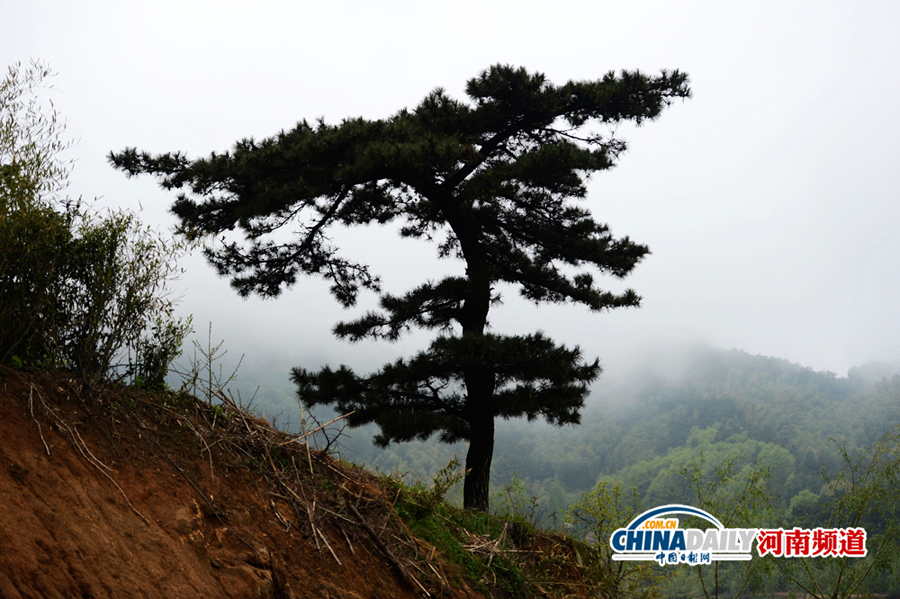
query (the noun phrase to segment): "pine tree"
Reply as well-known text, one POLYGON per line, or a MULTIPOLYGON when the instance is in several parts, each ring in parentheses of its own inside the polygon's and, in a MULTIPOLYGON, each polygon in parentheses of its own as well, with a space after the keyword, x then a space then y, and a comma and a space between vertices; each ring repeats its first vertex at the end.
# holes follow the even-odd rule
POLYGON ((556 425, 577 424, 589 384, 600 375, 599 361, 585 362, 579 349, 560 346, 540 333, 511 337, 486 332, 489 311, 500 299, 494 287, 508 283, 534 303, 580 303, 594 311, 639 305, 640 298, 632 289, 619 294, 601 290, 594 282, 595 273, 624 278, 650 250, 626 237, 617 238, 574 201, 585 198, 587 176, 611 167, 626 144, 607 132, 618 122, 654 120, 673 99, 690 97, 687 75, 674 70, 652 77, 636 71, 606 74, 603 79, 554 85, 542 74, 497 64, 467 83, 468 103, 452 99, 441 89, 434 90, 413 110, 404 109, 385 120, 346 119, 339 125, 303 122, 264 141, 242 140, 230 152, 192 161, 181 153, 154 156, 130 148, 109 157, 113 165, 129 174, 155 174, 163 188, 180 190, 172 209, 184 235, 194 239, 240 228, 244 238, 206 247, 206 257, 221 275, 230 277, 238 294, 275 297, 301 274, 325 277, 335 298, 346 308, 355 304, 360 290, 371 290, 380 297, 380 309, 334 327, 337 337, 351 341, 373 338, 393 341, 414 327, 438 332, 428 349, 364 377, 347 368, 291 371, 302 400, 311 405, 328 404, 345 413, 355 411, 348 421, 354 426, 375 422, 381 429, 375 441, 382 445, 438 435, 443 442, 469 441, 463 502, 467 508, 487 510, 495 418, 541 417, 556 425), (400 221, 400 236, 434 241, 439 257, 463 261, 466 274, 425 282, 401 295, 386 293, 367 265, 348 260, 328 240, 329 227, 386 223, 400 221), (271 235, 289 224, 298 231, 290 241, 271 235))

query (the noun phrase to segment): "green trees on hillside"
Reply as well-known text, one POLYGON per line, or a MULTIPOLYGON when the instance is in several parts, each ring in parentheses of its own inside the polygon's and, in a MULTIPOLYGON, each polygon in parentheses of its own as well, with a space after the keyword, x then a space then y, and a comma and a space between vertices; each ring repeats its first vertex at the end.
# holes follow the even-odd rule
POLYGON ((815 516, 815 525, 833 528, 865 528, 867 554, 865 558, 843 557, 825 560, 802 558, 775 561, 775 565, 789 583, 803 590, 806 595, 817 599, 846 598, 886 593, 896 597, 896 571, 900 558, 900 504, 897 500, 900 495, 900 426, 895 426, 870 446, 852 450, 842 443, 839 448, 843 464, 839 472, 827 474, 822 498, 817 502, 815 516))
MULTIPOLYGON (((774 522, 777 502, 776 492, 771 483, 772 464, 779 461, 764 450, 755 456, 736 451, 709 455, 702 447, 689 461, 683 458, 674 464, 673 492, 686 503, 712 513, 728 528, 759 528, 774 522)), ((744 592, 760 588, 769 578, 770 563, 755 559, 748 562, 724 563, 717 561, 707 568, 698 567, 679 572, 680 583, 688 582, 696 576, 695 585, 706 599, 723 596, 738 599, 744 592)), ((683 592, 687 596, 696 596, 697 592, 683 592)))
POLYGON ((468 103, 452 99, 440 88, 431 93, 416 107, 382 120, 348 119, 337 125, 302 123, 265 141, 243 140, 231 152, 193 161, 178 153, 153 156, 130 149, 110 156, 114 165, 130 174, 156 174, 165 189, 181 189, 173 208, 187 237, 216 236, 240 228, 244 239, 207 248, 207 260, 241 293, 273 297, 303 274, 325 277, 340 304, 351 307, 362 289, 378 293, 381 308, 335 327, 336 336, 352 341, 371 338, 393 341, 414 327, 439 333, 428 349, 364 377, 345 367, 314 372, 298 367, 292 373, 301 398, 311 404, 332 404, 351 415, 350 424, 378 423, 380 444, 439 435, 442 441, 467 440, 465 506, 486 510, 496 417, 543 418, 555 424, 577 423, 588 385, 600 374, 599 363, 585 361, 579 349, 560 346, 540 333, 511 336, 488 332, 488 314, 500 301, 499 286, 509 284, 534 303, 579 303, 594 311, 639 305, 640 297, 631 289, 618 294, 598 287, 596 274, 625 277, 648 252, 647 247, 616 236, 574 202, 586 196, 586 177, 611 167, 626 145, 604 129, 628 120, 637 124, 656 118, 672 99, 690 96, 687 77, 677 71, 652 77, 636 72, 611 73, 598 80, 553 85, 542 74, 496 65, 467 83, 468 103), (401 236, 434 241, 439 256, 459 261, 461 272, 426 282, 398 296, 382 291, 378 276, 328 241, 333 227, 382 224, 399 221, 401 236), (296 231, 292 239, 278 234, 283 228, 296 231))
MULTIPOLYGON (((639 488, 647 507, 672 500, 673 477, 668 476, 674 465, 688 463, 702 450, 713 460, 736 453, 751 459, 766 455, 781 510, 795 504, 800 515, 809 495, 797 498, 804 490, 818 497, 823 493, 822 471, 838 472, 844 463, 833 438, 853 449, 872 445, 890 427, 900 422, 900 376, 875 383, 818 372, 774 358, 733 351, 708 350, 683 379, 665 382, 643 373, 631 384, 613 380, 594 387, 592 402, 582 411, 582 424, 576 428, 561 428, 515 421, 498 423, 494 484, 505 485, 508 472, 517 472, 530 492, 541 497, 544 506, 549 506, 551 487, 559 483, 569 501, 592 488, 596 481, 615 479, 639 488)), ((462 446, 446 447, 420 442, 394 446, 386 451, 371 447, 369 435, 357 433, 344 442, 349 458, 393 469, 397 467, 427 479, 462 446)), ((548 518, 554 510, 543 511, 548 518)))
POLYGON ((653 562, 616 561, 609 540, 614 531, 625 526, 643 511, 640 497, 636 490, 626 491, 620 482, 599 481, 591 491, 587 492, 566 510, 564 518, 564 529, 571 533, 577 538, 589 541, 595 553, 594 560, 585 559, 586 565, 585 571, 588 578, 597 578, 596 583, 605 590, 605 597, 612 599, 628 598, 643 599, 654 599, 664 596, 666 573, 661 572, 653 562))
POLYGON ((68 145, 64 125, 53 111, 42 104, 39 95, 51 73, 48 68, 36 62, 29 67, 11 66, 5 79, 0 82, 0 361, 74 370, 91 383, 104 378, 127 378, 146 386, 162 386, 170 362, 178 353, 189 323, 173 318, 174 304, 165 287, 167 279, 176 271, 174 261, 180 246, 143 227, 134 215, 119 211, 101 216, 62 196, 68 180, 70 166, 61 157, 68 145))

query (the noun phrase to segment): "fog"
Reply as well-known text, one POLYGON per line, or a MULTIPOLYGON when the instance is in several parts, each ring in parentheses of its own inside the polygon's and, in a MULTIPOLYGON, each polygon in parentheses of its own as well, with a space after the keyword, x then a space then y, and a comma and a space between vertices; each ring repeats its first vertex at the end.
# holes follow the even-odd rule
MULTIPOLYGON (((617 132, 630 143, 617 168, 593 177, 586 206, 616 234, 649 245, 653 254, 625 281, 603 281, 611 289, 634 288, 644 297, 642 308, 595 314, 577 305, 535 307, 517 298, 516 289, 503 289, 504 304, 492 312, 491 324, 499 332, 543 331, 600 359, 609 378, 697 343, 775 356, 843 376, 853 364, 899 358, 900 180, 896 174, 900 85, 900 5, 894 2, 622 3, 589 2, 327 3, 259 2, 35 2, 0 2, 0 63, 43 59, 58 73, 48 94, 79 141, 69 154, 76 160, 69 194, 136 211, 153 227, 170 227, 174 219, 166 212, 174 197, 147 178, 128 179, 108 166, 105 155, 132 145, 151 152, 184 151, 193 157, 229 149, 239 138, 269 136, 304 119, 381 118, 416 103, 437 85, 462 98, 465 81, 493 63, 510 63, 546 73, 553 82, 600 77, 611 69, 680 69, 690 74, 694 98, 673 104, 658 121, 617 132)), ((197 253, 181 261, 185 272, 176 285, 182 315, 192 314, 201 339, 212 321, 214 342, 224 338, 233 355, 246 354, 246 367, 287 374, 288 367, 346 363, 361 373, 425 346, 430 336, 417 332, 394 344, 370 342, 351 345, 333 339, 330 328, 372 306, 372 296, 350 311, 341 311, 321 280, 303 279, 276 300, 240 299, 197 253)), ((401 238, 389 227, 343 231, 338 239, 350 255, 372 260, 388 291, 398 293, 423 280, 462 269, 459 263, 437 260, 433 246, 401 238)))

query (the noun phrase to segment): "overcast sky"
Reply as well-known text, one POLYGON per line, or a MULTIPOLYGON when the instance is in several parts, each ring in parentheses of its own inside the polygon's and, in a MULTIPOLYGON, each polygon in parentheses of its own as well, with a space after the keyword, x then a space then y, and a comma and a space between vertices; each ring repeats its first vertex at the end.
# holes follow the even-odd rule
MULTIPOLYGON (((42 59, 57 72, 51 97, 79 140, 70 193, 140 211, 145 222, 166 228, 174 222, 166 212, 173 198, 148 178, 129 180, 106 164, 107 152, 131 146, 154 152, 181 150, 195 156, 226 150, 243 137, 264 138, 305 118, 385 117, 414 104, 437 85, 462 98, 465 81, 493 63, 508 63, 543 72, 555 83, 599 77, 611 69, 679 69, 690 73, 694 98, 673 104, 659 120, 636 130, 619 129, 630 145, 616 169, 593 177, 587 206, 616 233, 649 245, 653 253, 625 282, 645 298, 641 309, 594 314, 579 306, 531 307, 507 289, 504 304, 491 315, 495 329, 506 333, 543 330, 600 358, 609 371, 651 354, 651 348, 700 341, 779 357, 843 375, 855 363, 900 358, 900 202, 898 100, 900 93, 900 2, 606 2, 602 1, 482 2, 169 2, 0 0, 0 64, 42 59)), ((184 314, 192 313, 201 332, 211 320, 215 335, 249 360, 312 367, 343 362, 363 372, 426 345, 428 337, 417 334, 395 345, 371 343, 349 346, 330 337, 332 324, 358 313, 340 311, 320 281, 305 279, 276 301, 242 300, 197 256, 182 261, 187 272, 178 284, 184 314)), ((437 261, 428 245, 400 239, 390 230, 374 229, 342 236, 351 256, 370 257, 382 273, 387 289, 398 293, 427 278, 459 270, 459 265, 437 261)))

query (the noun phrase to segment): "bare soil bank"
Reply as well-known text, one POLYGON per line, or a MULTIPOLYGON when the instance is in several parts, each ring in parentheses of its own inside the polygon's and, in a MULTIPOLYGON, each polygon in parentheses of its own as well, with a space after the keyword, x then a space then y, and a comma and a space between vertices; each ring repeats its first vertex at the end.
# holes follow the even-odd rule
POLYGON ((30 374, 3 368, 0 374, 0 598, 108 597, 351 598, 419 597, 427 593, 449 597, 480 597, 432 547, 410 536, 391 509, 391 499, 373 475, 341 463, 226 405, 219 408, 172 394, 150 394, 123 388, 87 389, 67 374, 30 374))

